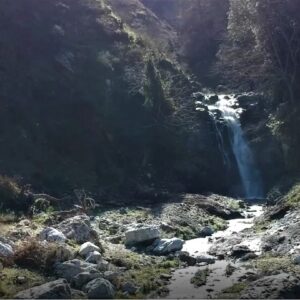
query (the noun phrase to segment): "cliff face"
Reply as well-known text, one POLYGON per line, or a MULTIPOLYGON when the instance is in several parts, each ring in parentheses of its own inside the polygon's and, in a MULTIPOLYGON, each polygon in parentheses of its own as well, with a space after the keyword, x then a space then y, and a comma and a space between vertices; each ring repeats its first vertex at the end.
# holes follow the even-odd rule
POLYGON ((1 100, 0 117, 0 167, 3 174, 19 177, 36 188, 58 194, 67 192, 75 187, 85 188, 99 195, 109 192, 135 193, 146 188, 170 188, 178 191, 193 190, 213 190, 226 191, 226 182, 218 165, 219 155, 215 144, 213 128, 206 112, 196 114, 191 94, 200 87, 191 81, 176 60, 176 32, 136 0, 125 5, 124 1, 32 0, 19 2, 4 0, 0 4, 0 76, 1 80, 0 93, 1 100), (144 28, 156 28, 156 32, 146 32, 144 28), (216 176, 224 183, 220 187, 215 180, 216 176))

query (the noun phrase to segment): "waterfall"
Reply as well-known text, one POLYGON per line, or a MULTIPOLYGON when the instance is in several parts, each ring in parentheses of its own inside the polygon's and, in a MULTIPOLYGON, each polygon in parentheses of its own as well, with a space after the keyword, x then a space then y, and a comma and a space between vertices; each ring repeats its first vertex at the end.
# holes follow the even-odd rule
MULTIPOLYGON (((258 199, 263 198, 263 192, 261 176, 256 166, 254 158, 251 150, 245 137, 241 126, 240 119, 241 110, 238 106, 238 101, 233 95, 219 95, 219 100, 213 105, 208 105, 209 112, 213 113, 217 111, 220 111, 225 122, 229 130, 230 136, 230 144, 235 158, 242 183, 244 189, 245 197, 249 199, 258 199)), ((223 146, 222 146, 223 157, 228 157, 223 146)), ((220 133, 217 127, 217 135, 221 134, 220 133)), ((216 122, 216 117, 214 117, 214 122, 216 122)), ((222 143, 224 144, 222 139, 222 143)))

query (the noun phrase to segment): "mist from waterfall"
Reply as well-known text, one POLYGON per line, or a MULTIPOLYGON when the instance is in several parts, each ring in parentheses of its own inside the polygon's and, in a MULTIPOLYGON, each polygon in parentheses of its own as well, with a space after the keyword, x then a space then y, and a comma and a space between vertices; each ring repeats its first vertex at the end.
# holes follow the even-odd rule
MULTIPOLYGON (((232 95, 219 95, 219 100, 213 105, 208 105, 209 111, 213 114, 214 111, 220 111, 225 122, 229 130, 230 136, 230 144, 232 148, 232 151, 236 160, 243 187, 244 188, 245 198, 250 199, 258 199, 263 198, 263 186, 259 170, 257 168, 252 152, 244 135, 240 121, 240 115, 242 111, 238 106, 238 100, 232 95)), ((226 152, 222 153, 223 157, 228 157, 226 152)), ((224 146, 220 147, 221 151, 225 151, 224 146)), ((224 141, 222 139, 222 145, 224 145, 224 141)), ((219 137, 219 131, 217 133, 219 137)))

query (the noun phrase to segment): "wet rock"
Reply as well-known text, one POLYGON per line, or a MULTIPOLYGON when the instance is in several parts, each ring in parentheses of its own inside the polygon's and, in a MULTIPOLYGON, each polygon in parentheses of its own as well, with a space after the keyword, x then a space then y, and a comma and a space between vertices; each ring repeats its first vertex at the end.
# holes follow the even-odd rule
POLYGON ((100 249, 100 248, 94 244, 90 242, 85 242, 87 243, 82 244, 79 251, 80 256, 85 257, 87 257, 91 252, 98 251, 99 253, 100 249))
POLYGON ((55 269, 56 275, 59 277, 67 279, 70 282, 77 275, 84 272, 89 272, 96 273, 97 271, 97 265, 88 263, 77 259, 72 260, 62 263, 58 264, 55 269))
POLYGON ((254 259, 258 257, 259 256, 252 252, 250 253, 248 253, 241 257, 241 258, 238 260, 242 262, 247 261, 254 259))
POLYGON ((300 281, 295 277, 286 273, 279 273, 281 274, 270 276, 264 277, 249 284, 247 288, 243 291, 241 295, 241 299, 280 299, 284 298, 291 299, 298 299, 300 292, 300 281))
POLYGON ((93 230, 91 226, 89 217, 85 215, 79 215, 65 220, 56 226, 58 230, 60 230, 68 239, 72 239, 76 241, 78 243, 82 243, 95 240, 95 239, 97 235, 95 231, 93 230))
POLYGON ((48 227, 44 229, 38 234, 39 239, 48 241, 49 242, 58 242, 63 243, 66 241, 66 237, 63 233, 56 229, 51 227, 48 227))
POLYGON ((161 274, 160 277, 163 281, 164 280, 169 281, 172 277, 172 275, 166 274, 161 274))
POLYGON ((230 256, 233 257, 239 258, 247 254, 252 252, 249 248, 249 247, 245 245, 239 244, 240 245, 236 245, 232 247, 231 251, 230 256))
POLYGON ((17 299, 70 299, 71 297, 71 290, 66 280, 62 279, 61 279, 54 281, 38 286, 32 288, 21 292, 17 294, 14 298, 17 299))
POLYGON ((174 252, 179 251, 182 249, 184 242, 184 241, 178 238, 174 238, 170 239, 166 239, 156 240, 152 246, 153 246, 153 253, 157 255, 166 255, 174 252))
POLYGON ((81 289, 84 285, 93 280, 97 278, 103 277, 102 276, 102 274, 98 271, 91 271, 87 272, 83 272, 78 274, 72 279, 71 284, 76 288, 81 289))
POLYGON ((102 278, 96 278, 88 283, 83 289, 83 291, 87 293, 89 299, 113 299, 115 295, 115 290, 112 284, 108 281, 102 278))
POLYGON ((25 276, 17 276, 16 281, 17 284, 21 285, 25 284, 28 280, 27 279, 25 276))
POLYGON ((206 263, 211 264, 215 263, 216 259, 216 257, 209 255, 200 255, 196 257, 197 264, 198 263, 206 263))
POLYGON ((298 255, 293 258, 293 263, 297 265, 300 265, 300 255, 298 255))
POLYGON ((160 233, 156 226, 148 226, 146 227, 142 227, 129 230, 125 233, 125 244, 128 245, 136 244, 146 242, 152 241, 160 237, 160 233))
POLYGON ((4 243, 0 242, 0 256, 5 257, 10 257, 14 255, 14 252, 12 246, 9 244, 4 243))
POLYGON ((181 261, 187 263, 188 266, 192 266, 196 265, 197 261, 196 258, 192 257, 188 252, 182 251, 180 252, 179 252, 178 256, 181 261))

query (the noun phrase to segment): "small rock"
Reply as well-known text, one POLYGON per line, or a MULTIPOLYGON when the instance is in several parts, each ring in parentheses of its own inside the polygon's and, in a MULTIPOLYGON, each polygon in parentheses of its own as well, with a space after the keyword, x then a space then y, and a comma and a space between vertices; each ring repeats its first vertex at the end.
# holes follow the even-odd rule
POLYGON ((83 272, 78 274, 73 278, 71 282, 73 287, 80 289, 86 284, 91 281, 102 276, 100 272, 96 271, 92 271, 88 272, 83 272))
POLYGON ((16 283, 21 285, 26 283, 27 282, 27 278, 24 276, 17 276, 16 281, 16 283))
POLYGON ((97 267, 98 270, 102 272, 108 271, 109 269, 109 267, 110 265, 108 261, 102 259, 102 260, 98 262, 97 267))
POLYGON ((100 250, 100 248, 92 243, 91 242, 87 242, 83 244, 82 244, 79 251, 80 256, 85 257, 87 257, 90 253, 95 251, 99 252, 100 250))
POLYGON ((207 226, 206 226, 200 230, 199 235, 201 237, 205 237, 213 235, 214 231, 211 227, 207 226))
POLYGON ((293 263, 297 265, 300 265, 300 255, 296 256, 293 258, 293 263))
POLYGON ((206 263, 211 264, 215 263, 216 259, 216 257, 209 255, 200 255, 196 257, 197 264, 198 263, 206 263))
POLYGON ((39 239, 48 241, 49 242, 60 242, 64 243, 66 240, 66 238, 64 234, 58 230, 54 228, 50 227, 48 227, 44 229, 39 233, 39 239))
POLYGON ((88 295, 89 300, 90 299, 113 299, 115 295, 115 290, 112 284, 108 281, 102 278, 96 278, 88 283, 83 289, 88 295))

